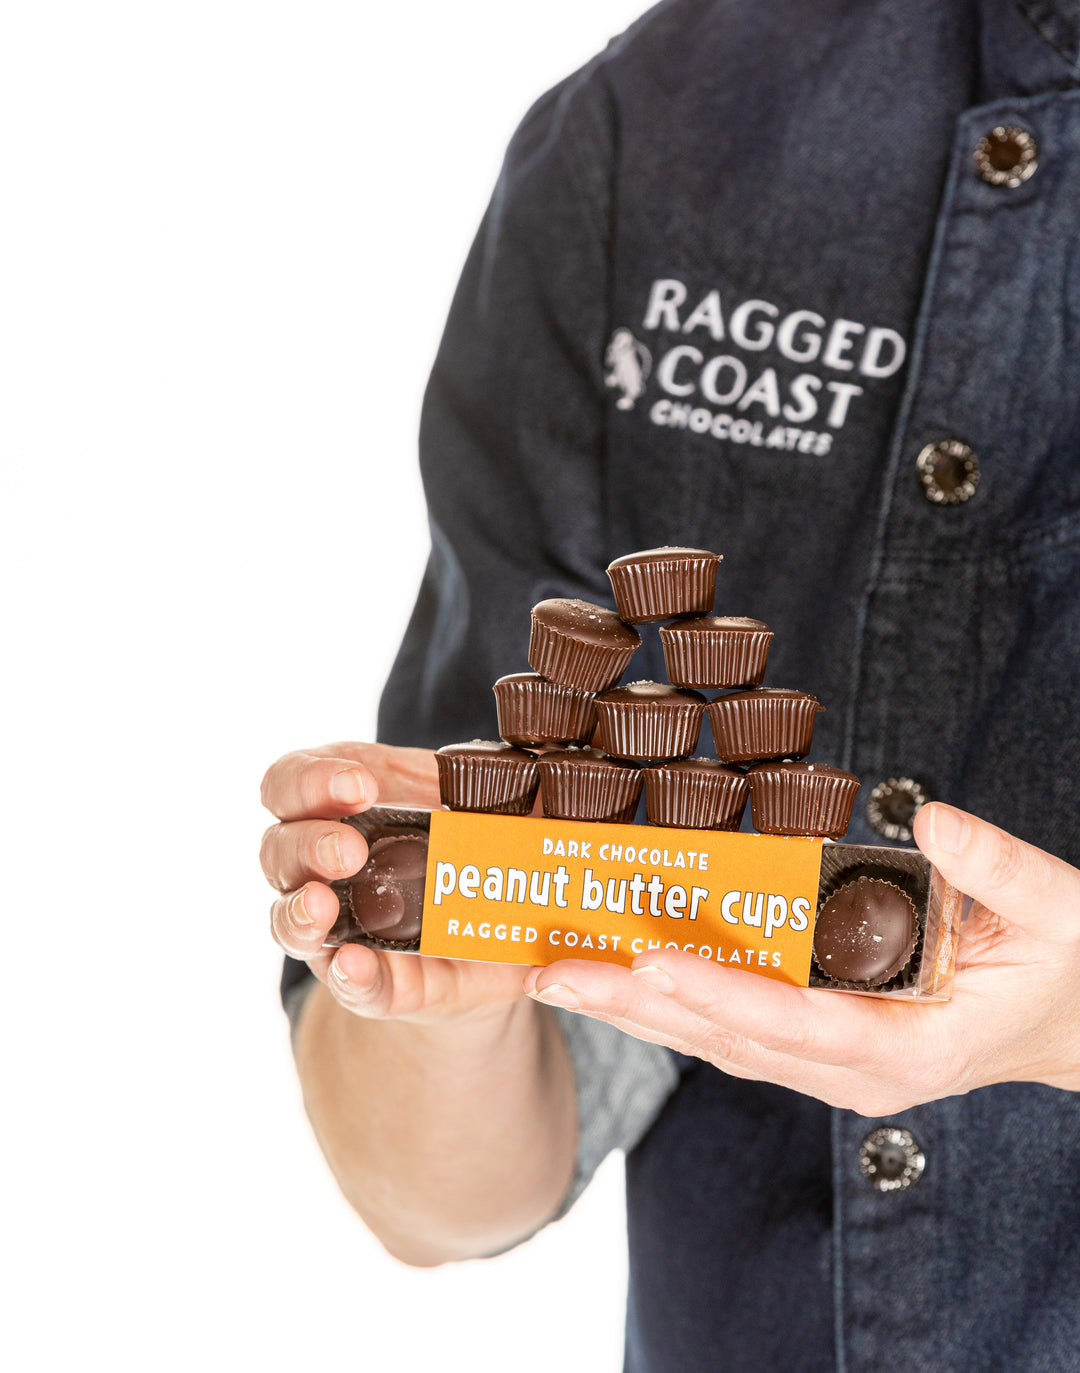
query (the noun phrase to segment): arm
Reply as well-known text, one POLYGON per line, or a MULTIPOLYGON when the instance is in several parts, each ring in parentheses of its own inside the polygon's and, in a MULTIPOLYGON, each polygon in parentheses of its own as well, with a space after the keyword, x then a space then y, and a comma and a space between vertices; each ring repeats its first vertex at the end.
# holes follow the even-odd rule
POLYGON ((299 1027, 297 1061, 308 1111, 325 1156, 347 1199, 393 1255, 417 1266, 485 1255, 504 1249, 535 1231, 557 1211, 573 1176, 576 1136, 573 1076, 566 1045, 551 1013, 525 999, 484 1008, 452 1020, 427 1024, 371 1017, 372 1009, 392 1006, 392 977, 380 968, 369 983, 364 970, 349 979, 353 1011, 320 986, 308 998, 299 1027))
POLYGON ((552 1012, 522 997, 524 968, 387 954, 351 944, 333 952, 321 946, 337 914, 337 898, 325 883, 358 870, 367 858, 363 838, 339 818, 369 808, 380 792, 424 804, 438 803, 434 761, 427 751, 341 744, 285 757, 269 770, 263 784, 263 803, 282 820, 264 838, 262 861, 267 877, 282 894, 272 910, 272 932, 288 954, 306 961, 317 982, 302 1005, 296 1039, 298 1069, 311 1122, 345 1196, 391 1252, 409 1263, 426 1265, 493 1252, 526 1237, 555 1213, 569 1188, 574 1168, 577 1133, 573 1074, 567 1049, 552 1012))

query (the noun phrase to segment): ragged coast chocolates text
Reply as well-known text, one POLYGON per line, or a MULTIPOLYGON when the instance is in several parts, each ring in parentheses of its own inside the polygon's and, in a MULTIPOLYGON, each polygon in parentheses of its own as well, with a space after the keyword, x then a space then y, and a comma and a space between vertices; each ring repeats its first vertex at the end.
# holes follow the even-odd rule
POLYGON ((821 843, 844 835, 860 784, 854 774, 808 760, 820 702, 807 691, 762 686, 773 630, 747 615, 712 615, 720 554, 674 546, 625 555, 608 568, 618 612, 579 600, 546 600, 533 607, 528 672, 511 672, 494 684, 500 739, 446 745, 436 753, 444 812, 380 806, 349 820, 371 844, 369 865, 357 877, 335 884, 342 912, 328 943, 350 940, 445 957, 542 964, 568 955, 628 963, 649 948, 673 948, 787 981, 881 995, 943 999, 951 984, 961 900, 917 853, 821 843), (643 640, 635 626, 665 620, 659 632, 670 682, 638 681, 616 686, 643 640), (707 718, 715 756, 691 758, 707 718), (649 827, 631 826, 643 791, 649 827), (419 833, 428 846, 422 875, 414 849, 419 833), (757 834, 737 833, 748 804, 757 834))
POLYGON ((643 828, 525 819, 506 824, 483 816, 433 814, 421 952, 536 963, 567 955, 627 962, 650 948, 673 947, 731 965, 748 967, 803 986, 807 983, 820 864, 820 841, 764 841, 752 835, 725 835, 669 830, 660 838, 643 828))

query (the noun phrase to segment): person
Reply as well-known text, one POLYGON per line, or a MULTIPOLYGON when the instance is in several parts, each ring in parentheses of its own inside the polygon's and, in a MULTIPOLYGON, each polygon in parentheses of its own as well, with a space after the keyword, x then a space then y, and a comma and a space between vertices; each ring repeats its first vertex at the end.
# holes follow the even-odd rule
MULTIPOLYGON (((269 769, 262 795, 279 822, 263 841, 300 1074, 315 1131, 346 1196, 391 1252, 416 1265, 498 1253, 565 1211, 607 1150, 626 1149, 630 1270, 625 1367, 632 1373, 734 1369, 1076 1370, 1080 1335, 1080 831, 1076 769, 1080 672, 1080 18, 1069 0, 664 1, 532 109, 517 132, 458 290, 425 401, 420 453, 433 530, 430 564, 380 711, 380 744, 342 744, 290 755, 269 769), (327 883, 362 866, 364 841, 340 820, 381 798, 437 804, 432 747, 495 732, 490 683, 525 664, 530 605, 552 595, 611 603, 603 569, 614 555, 671 542, 724 553, 717 595, 725 613, 754 615, 776 631, 768 680, 810 691, 825 703, 813 756, 859 773, 864 796, 847 837, 855 842, 915 841, 947 878, 986 906, 965 930, 952 1002, 919 1007, 793 988, 679 953, 653 950, 627 968, 570 961, 537 970, 321 947, 337 906, 327 883)), ((653 635, 632 665, 637 676, 663 677, 653 635)))

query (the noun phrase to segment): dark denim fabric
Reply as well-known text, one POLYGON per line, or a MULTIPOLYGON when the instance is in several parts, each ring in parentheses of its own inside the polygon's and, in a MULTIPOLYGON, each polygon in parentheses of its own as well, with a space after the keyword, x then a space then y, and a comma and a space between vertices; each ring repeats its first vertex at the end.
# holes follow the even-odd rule
MULTIPOLYGON (((455 301, 426 402, 421 444, 434 547, 420 599, 382 705, 381 737, 414 746, 495 734, 492 680, 525 666, 530 605, 549 594, 611 602, 603 567, 617 553, 669 542, 722 550, 718 608, 765 619, 776 630, 768 681, 813 691, 826 703, 813 756, 857 770, 866 788, 898 775, 1080 863, 1077 768, 1080 739, 1080 9, 1064 0, 674 0, 656 7, 594 63, 539 102, 519 130, 455 301), (950 436, 977 450, 982 482, 964 505, 931 505, 915 478, 915 457, 926 443, 950 436), (1018 189, 992 187, 974 172, 973 147, 996 124, 1019 124, 1037 139, 1039 170, 1018 189)), ((628 1370, 1080 1370, 1080 1098, 1036 1085, 1004 1085, 903 1113, 929 1159, 923 1178, 907 1192, 880 1195, 860 1178, 856 1153, 873 1122, 694 1064, 627 1168, 632 1268, 628 1370)), ((663 676, 655 634, 631 673, 663 676)), ((849 837, 874 842, 861 806, 849 837)))

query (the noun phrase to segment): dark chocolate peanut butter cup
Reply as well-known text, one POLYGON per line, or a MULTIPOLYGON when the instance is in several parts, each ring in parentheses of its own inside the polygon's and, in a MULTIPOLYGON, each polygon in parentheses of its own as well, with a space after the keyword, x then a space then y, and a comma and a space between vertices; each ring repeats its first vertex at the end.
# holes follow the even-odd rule
POLYGON ((618 558, 607 567, 620 618, 633 622, 655 621, 678 615, 707 613, 712 609, 717 570, 723 557, 707 550, 670 546, 645 550, 618 558))
POLYGON ((733 831, 739 828, 751 786, 747 776, 712 759, 692 758, 662 763, 643 771, 647 816, 650 823, 659 826, 733 831))
POLYGON ((827 765, 802 762, 759 763, 749 769, 753 826, 761 833, 788 835, 815 836, 839 839, 847 829, 860 783, 855 775, 827 765))
POLYGON ((792 690, 773 688, 759 688, 755 690, 734 693, 718 698, 707 707, 717 758, 725 763, 803 757, 810 749, 816 714, 824 709, 814 696, 792 690))
POLYGON ((452 810, 511 815, 528 815, 532 810, 539 784, 536 759, 530 754, 503 742, 475 740, 469 743, 448 745, 436 752, 441 797, 444 805, 452 810))
POLYGON ((660 629, 668 679, 674 685, 695 688, 728 688, 757 686, 763 681, 772 632, 764 622, 743 617, 698 616, 676 621, 660 629))
POLYGON ((838 888, 820 905, 814 929, 813 954, 815 963, 824 975, 843 986, 854 988, 881 986, 904 971, 914 954, 920 930, 915 908, 907 893, 889 881, 863 876, 838 888))
POLYGON ((402 834, 379 838, 371 844, 366 865, 351 880, 349 887, 352 914, 363 933, 394 944, 408 943, 417 938, 421 930, 428 838, 425 834, 402 834))
POLYGON ((544 678, 581 691, 593 693, 605 690, 619 680, 641 641, 637 631, 625 623, 612 611, 580 600, 555 598, 539 602, 532 610, 532 627, 528 658, 530 666, 544 678))
POLYGON ((519 673, 503 676, 494 684, 500 736, 509 743, 525 748, 550 743, 590 743, 596 724, 596 713, 593 694, 576 690, 548 680, 537 673, 519 673))
POLYGON ((368 845, 368 860, 358 874, 330 883, 339 900, 339 917, 323 942, 328 948, 351 942, 364 942, 379 948, 413 950, 419 946, 431 809, 390 803, 374 805, 369 810, 345 818, 343 822, 361 833, 368 845))
POLYGON ((642 785, 642 770, 630 764, 613 759, 593 748, 575 749, 545 753, 538 761, 544 816, 572 820, 629 823, 633 820, 642 785))
POLYGON ((644 761, 684 757, 694 751, 698 740, 706 699, 698 693, 650 681, 641 681, 610 690, 597 697, 598 741, 601 748, 614 757, 644 761))

